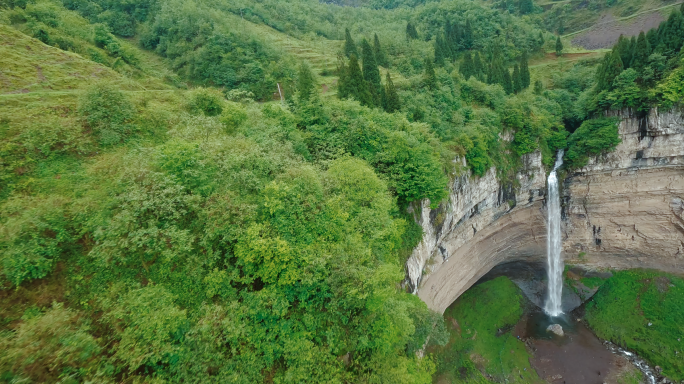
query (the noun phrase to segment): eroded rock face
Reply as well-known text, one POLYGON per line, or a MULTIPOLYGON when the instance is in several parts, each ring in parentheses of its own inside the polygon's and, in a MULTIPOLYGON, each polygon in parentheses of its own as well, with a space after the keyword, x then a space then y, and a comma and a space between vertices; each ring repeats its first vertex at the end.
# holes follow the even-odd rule
MULTIPOLYGON (((566 178, 563 188, 563 210, 564 254, 567 262, 582 265, 586 268, 653 268, 675 272, 684 272, 684 118, 679 110, 661 114, 655 109, 648 118, 639 119, 626 113, 614 113, 623 119, 619 129, 622 141, 615 151, 590 161, 586 167, 566 178)), ((456 179, 452 187, 449 202, 435 211, 430 210, 428 201, 422 204, 420 223, 424 230, 424 238, 407 262, 407 285, 433 309, 441 313, 459 296, 496 265, 511 261, 544 262, 546 258, 546 211, 544 205, 547 178, 538 152, 523 158, 524 168, 517 174, 518 188, 499 184, 494 168, 481 178, 465 176, 456 179)))

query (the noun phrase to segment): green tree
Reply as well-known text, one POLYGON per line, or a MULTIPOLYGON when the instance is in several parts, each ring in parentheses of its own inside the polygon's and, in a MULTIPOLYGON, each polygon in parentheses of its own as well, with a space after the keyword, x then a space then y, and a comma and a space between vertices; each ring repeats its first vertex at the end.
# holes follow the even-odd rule
POLYGON ((473 59, 472 71, 476 78, 480 81, 484 81, 485 67, 481 58, 481 56, 479 52, 475 52, 473 59))
POLYGON ((517 93, 521 92, 523 88, 522 83, 521 74, 519 68, 517 64, 515 64, 512 76, 512 85, 513 93, 517 93))
POLYGON ((386 75, 386 83, 385 92, 386 96, 385 109, 388 113, 399 111, 401 108, 401 103, 395 86, 393 83, 389 71, 386 75))
POLYGON ((560 36, 558 36, 556 41, 555 48, 556 54, 557 56, 561 56, 563 53, 564 48, 561 40, 560 36))
POLYGON ((520 13, 524 15, 527 14, 532 13, 534 9, 533 1, 531 0, 520 0, 520 13))
POLYGON ((416 27, 410 22, 407 23, 406 32, 407 40, 413 40, 418 39, 418 33, 416 27))
POLYGON ((345 28, 345 37, 344 52, 347 57, 349 57, 352 55, 358 55, 356 45, 351 35, 349 28, 345 28))
POLYGON ((630 67, 635 69, 640 74, 648 64, 648 60, 651 53, 651 49, 650 44, 647 39, 643 31, 639 34, 630 67))
POLYGON ((537 95, 541 95, 544 89, 544 86, 542 81, 540 80, 536 80, 534 86, 534 93, 537 95))
POLYGON ((348 67, 348 76, 350 96, 352 96, 363 105, 371 107, 375 104, 369 87, 369 83, 365 81, 356 56, 352 54, 349 60, 348 67))
POLYGON ((308 64, 303 61, 300 65, 299 71, 297 79, 297 98, 299 103, 302 104, 308 103, 312 97, 316 95, 316 86, 314 76, 308 64))
POLYGON ((475 72, 474 70, 474 66, 472 58, 470 51, 468 51, 464 54, 463 59, 461 64, 459 67, 459 72, 463 75, 464 79, 468 80, 471 76, 473 76, 475 72))
POLYGON ((447 55, 444 49, 444 42, 442 38, 441 34, 438 34, 434 41, 434 60, 436 65, 441 66, 445 65, 445 58, 447 55))
POLYGON ((472 25, 469 19, 466 22, 465 27, 463 33, 463 45, 465 49, 469 50, 473 48, 474 42, 474 38, 472 25))
POLYGON ((510 72, 507 68, 503 68, 503 84, 502 84, 504 89, 507 94, 511 94, 514 92, 513 83, 510 72))
POLYGON ((101 83, 89 88, 80 98, 78 110, 85 124, 93 130, 99 142, 103 145, 112 145, 121 142, 131 131, 131 126, 130 121, 133 117, 134 113, 134 107, 128 96, 110 84, 101 83))
POLYGON ((528 89, 531 83, 531 78, 529 68, 528 55, 527 50, 524 50, 521 58, 520 67, 520 73, 522 89, 528 89))
POLYGON ((203 114, 211 117, 220 115, 223 111, 224 97, 220 91, 212 88, 200 88, 202 87, 196 89, 191 93, 188 107, 191 112, 197 114, 203 114))
POLYGON ((426 58, 425 63, 425 70, 423 78, 423 81, 426 87, 430 89, 435 89, 437 85, 437 80, 435 71, 432 62, 431 58, 426 58))
POLYGON ((378 36, 375 33, 374 38, 373 53, 374 53, 377 64, 386 68, 389 68, 389 62, 385 53, 381 46, 378 36))
POLYGON ((363 39, 362 44, 363 76, 363 78, 371 84, 377 87, 381 84, 381 80, 380 73, 376 59, 374 55, 373 50, 367 40, 363 39))

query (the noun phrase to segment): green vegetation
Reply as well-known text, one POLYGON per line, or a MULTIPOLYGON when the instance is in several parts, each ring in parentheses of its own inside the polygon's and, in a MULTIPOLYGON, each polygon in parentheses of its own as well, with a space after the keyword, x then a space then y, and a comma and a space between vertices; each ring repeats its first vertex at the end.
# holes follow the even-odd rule
POLYGON ((683 351, 681 337, 684 331, 681 320, 684 316, 684 280, 680 277, 649 271, 619 271, 605 283, 587 306, 586 320, 599 337, 609 340, 621 346, 634 351, 653 365, 662 367, 664 375, 676 381, 684 379, 684 367, 681 355, 683 351))
MULTIPOLYGON (((568 165, 575 167, 618 144, 615 120, 600 118, 606 109, 632 107, 643 113, 650 105, 673 106, 682 100, 681 16, 674 15, 657 34, 647 33, 635 40, 629 62, 623 47, 610 53, 594 81, 596 61, 581 62, 540 82, 531 65, 553 47, 553 35, 539 23, 540 8, 533 1, 505 2, 507 11, 478 1, 340 1, 335 5, 312 0, 117 2, 99 0, 0 0, 0 269, 0 382, 220 382, 253 383, 326 382, 330 383, 431 382, 433 373, 460 375, 451 365, 416 356, 429 338, 433 346, 447 343, 444 319, 402 288, 403 264, 423 235, 407 208, 427 199, 434 209, 446 200, 451 180, 468 172, 478 178, 490 172, 511 185, 525 155, 539 151, 549 167, 557 150, 568 148, 568 165)), ((532 370, 518 373, 516 367, 529 367, 523 345, 503 331, 520 317, 519 293, 509 281, 497 279, 466 294, 451 315, 461 327, 446 350, 470 380, 484 380, 477 371, 498 379, 537 382, 532 370)))
POLYGON ((446 323, 450 333, 449 343, 445 346, 430 349, 437 358, 436 382, 471 383, 509 382, 514 383, 541 383, 542 381, 531 367, 524 343, 511 335, 510 330, 519 320, 523 313, 523 298, 517 286, 504 276, 472 287, 458 299, 445 313, 446 323))

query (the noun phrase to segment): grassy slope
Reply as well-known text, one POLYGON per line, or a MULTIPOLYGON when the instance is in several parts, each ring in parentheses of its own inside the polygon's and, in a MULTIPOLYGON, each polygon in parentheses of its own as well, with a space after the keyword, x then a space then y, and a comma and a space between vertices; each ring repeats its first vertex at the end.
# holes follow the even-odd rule
POLYGON ((684 278, 653 271, 620 271, 605 283, 587 306, 587 321, 599 337, 610 340, 622 346, 635 351, 654 365, 661 366, 665 375, 678 381, 684 379, 684 317, 684 278))
POLYGON ((9 26, 0 24, 0 90, 0 94, 38 92, 79 89, 86 87, 94 82, 103 80, 121 83, 126 82, 124 77, 111 69, 83 58, 79 55, 49 46, 18 31, 9 26))
POLYGON ((510 334, 510 328, 517 323, 523 312, 522 306, 523 299, 519 290, 508 278, 500 277, 472 288, 459 298, 445 313, 445 319, 451 334, 449 343, 443 348, 436 347, 433 351, 437 360, 438 368, 435 383, 478 383, 501 382, 530 384, 542 382, 529 364, 529 357, 524 344, 510 334))

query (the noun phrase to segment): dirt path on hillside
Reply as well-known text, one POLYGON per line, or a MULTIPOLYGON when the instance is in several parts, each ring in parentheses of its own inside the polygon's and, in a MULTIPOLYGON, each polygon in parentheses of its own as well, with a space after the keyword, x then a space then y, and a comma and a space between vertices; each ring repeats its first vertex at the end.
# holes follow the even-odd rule
POLYGON ((610 48, 618 41, 620 34, 629 37, 638 35, 641 31, 645 32, 652 28, 657 27, 664 19, 660 12, 655 12, 641 15, 627 21, 616 21, 612 15, 607 15, 601 18, 594 27, 580 34, 572 40, 572 44, 580 46, 586 49, 595 49, 610 48))

